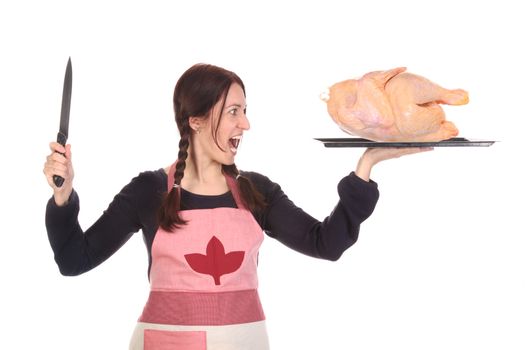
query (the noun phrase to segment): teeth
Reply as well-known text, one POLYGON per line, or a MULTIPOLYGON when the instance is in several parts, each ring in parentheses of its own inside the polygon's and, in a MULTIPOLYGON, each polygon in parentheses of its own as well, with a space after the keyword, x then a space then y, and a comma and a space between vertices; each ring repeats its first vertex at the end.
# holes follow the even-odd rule
POLYGON ((240 136, 235 136, 230 139, 229 142, 231 146, 230 149, 233 153, 236 153, 237 151, 237 149, 241 141, 242 137, 242 136, 238 135, 240 136))

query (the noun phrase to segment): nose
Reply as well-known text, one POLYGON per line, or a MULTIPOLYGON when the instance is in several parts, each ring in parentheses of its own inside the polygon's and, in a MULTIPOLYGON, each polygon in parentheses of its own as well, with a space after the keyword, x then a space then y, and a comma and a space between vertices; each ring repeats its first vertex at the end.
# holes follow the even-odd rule
POLYGON ((239 121, 238 126, 240 129, 245 130, 249 130, 250 128, 250 124, 245 112, 243 114, 239 121))

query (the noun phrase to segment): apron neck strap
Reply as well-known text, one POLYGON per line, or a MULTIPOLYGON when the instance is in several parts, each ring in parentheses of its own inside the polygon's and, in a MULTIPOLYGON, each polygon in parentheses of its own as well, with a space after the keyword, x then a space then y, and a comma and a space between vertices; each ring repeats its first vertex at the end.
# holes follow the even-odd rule
POLYGON ((233 196, 237 206, 240 209, 246 209, 244 203, 244 202, 241 197, 240 191, 238 185, 237 180, 232 177, 228 175, 225 175, 227 182, 229 188, 232 193, 233 196))
MULTIPOLYGON (((244 203, 241 197, 237 182, 237 180, 232 177, 228 175, 224 174, 225 178, 226 178, 227 184, 233 196, 237 206, 240 209, 245 209, 244 203)), ((174 162, 170 167, 168 174, 167 181, 167 192, 171 191, 174 185, 174 181, 175 181, 174 177, 176 169, 177 162, 174 162)))

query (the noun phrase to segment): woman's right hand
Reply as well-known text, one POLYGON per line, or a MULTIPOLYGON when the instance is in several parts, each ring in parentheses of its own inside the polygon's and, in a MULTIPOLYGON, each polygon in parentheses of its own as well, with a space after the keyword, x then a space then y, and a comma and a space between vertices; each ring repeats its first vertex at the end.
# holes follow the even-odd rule
POLYGON ((50 145, 51 154, 47 156, 43 171, 46 177, 48 183, 54 192, 54 198, 57 205, 62 206, 66 204, 73 190, 73 184, 74 172, 71 159, 71 145, 62 146, 62 145, 56 142, 51 142, 50 145), (58 175, 64 178, 64 181, 61 187, 57 187, 54 183, 53 178, 54 175, 58 175))
POLYGON ((370 181, 370 176, 373 166, 382 161, 401 157, 406 155, 429 151, 434 149, 430 147, 412 148, 411 147, 407 148, 369 148, 364 152, 359 161, 355 173, 356 175, 366 181, 370 181))

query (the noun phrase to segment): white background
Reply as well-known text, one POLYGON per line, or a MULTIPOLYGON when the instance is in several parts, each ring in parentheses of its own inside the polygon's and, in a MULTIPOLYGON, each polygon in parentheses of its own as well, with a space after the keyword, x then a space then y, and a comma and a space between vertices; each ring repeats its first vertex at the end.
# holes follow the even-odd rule
POLYGON ((489 148, 444 148, 379 164, 372 174, 382 193, 374 214, 362 225, 360 240, 335 263, 305 257, 268 238, 260 251, 260 289, 273 349, 525 349, 525 242, 523 224, 523 111, 524 56, 523 51, 523 11, 518 10, 518 1, 330 1, 300 2, 161 1, 3 1, 0 6, 0 101, 3 201, 0 253, 1 282, 0 315, 2 343, 13 349, 125 349, 148 293, 147 256, 140 232, 99 268, 79 277, 61 277, 55 264, 44 226, 45 203, 52 193, 41 172, 50 141, 56 139, 66 58, 72 57, 74 78, 69 142, 73 145, 76 188, 81 198, 80 222, 85 229, 99 216, 119 189, 141 171, 165 167, 176 158, 178 137, 173 118, 171 97, 176 80, 188 66, 198 62, 212 63, 236 71, 245 81, 251 130, 245 137, 236 163, 241 169, 259 171, 279 183, 294 202, 320 220, 329 214, 337 200, 336 182, 354 168, 363 149, 326 149, 313 137, 345 137, 328 116, 318 95, 324 86, 340 80, 358 77, 369 71, 403 66, 448 88, 468 89, 471 101, 467 106, 445 107, 447 117, 458 125, 462 137, 500 141, 489 148))

